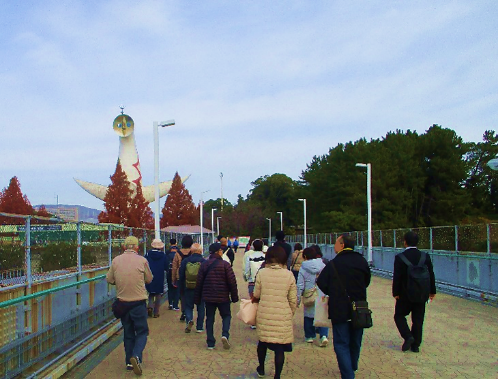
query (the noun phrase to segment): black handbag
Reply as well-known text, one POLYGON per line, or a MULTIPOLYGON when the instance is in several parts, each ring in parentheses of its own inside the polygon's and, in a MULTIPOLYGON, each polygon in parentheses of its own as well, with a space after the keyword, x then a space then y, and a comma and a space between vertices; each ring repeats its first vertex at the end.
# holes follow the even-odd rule
POLYGON ((350 297, 341 280, 337 270, 333 261, 332 262, 332 266, 337 276, 339 283, 341 287, 344 291, 348 299, 351 304, 351 319, 352 325, 354 329, 363 329, 373 327, 372 312, 368 307, 368 301, 351 301, 350 297))
POLYGON ((145 304, 145 300, 136 301, 130 302, 125 302, 121 301, 117 298, 116 298, 112 305, 112 311, 114 315, 117 319, 121 319, 123 317, 132 309, 141 304, 145 304))

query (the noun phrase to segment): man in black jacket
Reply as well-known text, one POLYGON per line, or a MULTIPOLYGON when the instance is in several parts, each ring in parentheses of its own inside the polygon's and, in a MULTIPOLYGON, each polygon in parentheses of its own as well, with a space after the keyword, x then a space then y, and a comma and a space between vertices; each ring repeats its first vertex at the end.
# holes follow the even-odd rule
POLYGON ((329 297, 329 317, 332 323, 334 348, 342 378, 350 379, 355 377, 354 373, 358 368, 358 362, 360 354, 363 333, 363 329, 353 329, 351 322, 351 316, 352 310, 351 301, 366 301, 367 295, 366 289, 370 283, 371 277, 370 269, 366 260, 360 253, 354 251, 354 240, 346 233, 337 238, 334 246, 337 256, 325 266, 317 280, 317 285, 329 297))
MULTIPOLYGON (((405 234, 404 239, 404 243, 406 250, 395 257, 394 266, 392 292, 393 296, 396 300, 394 319, 397 327, 401 336, 404 340, 402 347, 402 351, 408 351, 419 352, 419 348, 422 341, 422 336, 423 324, 425 313, 425 301, 421 302, 413 302, 408 299, 407 286, 408 267, 399 256, 402 254, 409 260, 412 265, 416 266, 419 262, 421 258, 421 253, 417 248, 418 240, 418 236, 415 232, 411 231, 405 234), (411 312, 412 314, 412 328, 410 329, 406 320, 406 316, 411 312)), ((429 254, 425 253, 425 265, 429 271, 430 283, 430 290, 429 297, 431 301, 435 296, 436 292, 435 279, 432 263, 429 254)))
POLYGON ((202 264, 198 273, 196 286, 194 296, 194 302, 198 305, 204 300, 206 308, 206 323, 207 341, 208 349, 214 349, 216 341, 213 330, 216 310, 218 308, 222 321, 222 342, 225 349, 230 349, 229 334, 231 319, 230 301, 235 303, 239 300, 235 275, 230 264, 222 259, 223 251, 222 247, 220 243, 215 243, 209 246, 210 258, 202 264))
POLYGON ((292 249, 291 245, 286 242, 285 241, 285 233, 282 231, 277 231, 275 236, 276 240, 276 242, 272 245, 282 247, 286 253, 287 257, 287 269, 290 269, 292 253, 292 249))

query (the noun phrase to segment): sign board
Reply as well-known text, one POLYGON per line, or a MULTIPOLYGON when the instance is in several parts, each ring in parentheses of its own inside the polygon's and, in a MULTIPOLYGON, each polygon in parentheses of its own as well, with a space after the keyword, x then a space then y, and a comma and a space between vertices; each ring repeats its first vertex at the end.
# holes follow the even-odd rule
MULTIPOLYGON (((31 232, 36 231, 34 232, 41 231, 61 231, 62 229, 62 225, 58 224, 54 224, 56 225, 32 225, 30 228, 31 232)), ((23 225, 24 226, 19 226, 17 227, 17 231, 21 232, 25 232, 27 228, 23 225)))

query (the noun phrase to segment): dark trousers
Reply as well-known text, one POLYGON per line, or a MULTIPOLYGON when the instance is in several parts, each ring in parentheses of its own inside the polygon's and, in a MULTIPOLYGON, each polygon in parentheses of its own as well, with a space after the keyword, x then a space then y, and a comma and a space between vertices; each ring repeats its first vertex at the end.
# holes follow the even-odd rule
POLYGON ((161 300, 162 294, 149 294, 148 305, 147 307, 149 308, 153 308, 153 311, 154 315, 158 315, 159 313, 160 304, 161 300))
POLYGON ((229 339, 229 334, 231 319, 231 315, 230 302, 220 303, 213 303, 205 302, 206 310, 206 323, 207 343, 208 347, 214 347, 216 342, 213 329, 214 328, 215 314, 217 308, 222 318, 222 335, 228 339, 229 339))
POLYGON ((346 322, 344 323, 332 324, 333 332, 333 343, 342 379, 355 379, 355 372, 358 368, 358 362, 360 354, 363 333, 363 329, 353 329, 351 322, 346 322))
MULTIPOLYGON (((194 289, 185 289, 184 292, 185 303, 185 307, 186 323, 188 323, 193 320, 194 302, 194 289)), ((197 305, 197 315, 196 330, 204 330, 205 309, 205 305, 204 301, 201 301, 201 305, 197 305)))
POLYGON ((147 322, 147 310, 145 300, 142 304, 131 309, 125 316, 120 319, 123 326, 124 334, 125 364, 130 364, 130 357, 138 357, 142 362, 142 354, 147 342, 147 338, 149 330, 147 322))
POLYGON ((415 340, 411 347, 419 347, 422 341, 423 325, 425 314, 425 303, 413 303, 403 299, 396 300, 394 319, 399 332, 402 338, 406 340, 413 336, 415 340), (411 312, 412 324, 411 330, 409 327, 406 318, 411 312))
POLYGON ((305 337, 306 339, 311 338, 315 338, 317 333, 319 333, 321 339, 324 336, 328 338, 329 329, 325 327, 315 327, 314 324, 314 318, 306 317, 305 315, 304 320, 304 327, 305 337))
POLYGON ((168 294, 168 301, 169 305, 176 309, 177 309, 179 304, 178 305, 179 299, 178 288, 173 286, 171 276, 167 276, 168 294))
POLYGON ((185 290, 179 290, 180 304, 181 312, 183 316, 185 313, 185 298, 184 294, 185 290))

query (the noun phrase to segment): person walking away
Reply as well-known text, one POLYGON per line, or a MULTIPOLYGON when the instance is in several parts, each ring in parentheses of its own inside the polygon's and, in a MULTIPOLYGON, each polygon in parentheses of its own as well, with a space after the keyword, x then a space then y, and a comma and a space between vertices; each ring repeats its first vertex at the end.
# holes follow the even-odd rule
POLYGON ((360 253, 354 251, 354 240, 348 234, 342 234, 335 242, 334 249, 337 254, 324 268, 317 279, 317 284, 323 293, 329 296, 329 317, 332 323, 333 343, 342 379, 353 379, 358 368, 358 364, 361 348, 363 333, 363 329, 354 329, 351 322, 352 310, 351 301, 367 301, 367 288, 370 284, 371 274, 367 261, 360 253))
POLYGON ((246 271, 247 271, 248 257, 249 256, 254 253, 253 241, 251 239, 250 241, 250 245, 249 242, 246 246, 246 247, 243 258, 243 265, 242 270, 243 276, 245 281, 248 281, 248 279, 245 275, 246 271))
MULTIPOLYGON (((314 291, 317 295, 316 279, 325 266, 321 258, 317 257, 316 251, 310 247, 303 250, 304 261, 300 269, 297 284, 297 300, 299 305, 303 299, 303 293, 314 291)), ((304 325, 305 341, 312 344, 318 331, 320 338, 319 347, 326 347, 328 344, 328 337, 329 329, 325 327, 319 327, 315 328, 314 324, 315 310, 315 302, 311 305, 307 305, 303 303, 304 309, 304 325)))
POLYGON ((260 270, 256 277, 256 282, 252 302, 259 302, 256 319, 257 332, 259 340, 257 348, 257 353, 259 365, 256 369, 259 377, 265 376, 265 360, 268 348, 275 352, 275 378, 279 379, 285 362, 285 352, 291 352, 294 340, 293 329, 293 318, 297 305, 297 298, 295 278, 287 268, 287 254, 280 246, 272 246, 267 250, 265 268, 260 270))
POLYGON ((148 306, 148 316, 156 318, 160 316, 159 311, 161 298, 164 291, 165 273, 168 269, 168 265, 165 253, 164 252, 164 243, 159 239, 154 239, 151 244, 152 249, 147 252, 146 257, 153 276, 153 280, 150 284, 146 284, 146 288, 149 293, 148 306))
POLYGON ((148 333, 147 314, 146 302, 148 297, 145 285, 152 282, 153 276, 146 259, 138 254, 139 248, 138 239, 133 236, 129 236, 124 240, 125 249, 124 253, 114 258, 105 279, 110 284, 116 285, 117 299, 125 304, 128 311, 121 319, 124 332, 125 363, 127 370, 133 370, 136 375, 142 375, 142 355, 146 345, 148 333))
POLYGON ((228 241, 230 241, 226 239, 228 238, 222 237, 221 240, 222 249, 224 250, 224 253, 222 257, 225 261, 229 262, 232 267, 233 267, 233 262, 235 258, 235 256, 234 252, 230 246, 228 245, 228 241))
POLYGON ((320 249, 319 245, 314 244, 314 245, 309 246, 316 251, 317 257, 321 259, 325 265, 330 261, 326 258, 324 258, 321 248, 320 249))
MULTIPOLYGON (((179 270, 182 260, 187 257, 191 255, 191 251, 190 250, 193 243, 193 238, 189 235, 185 235, 182 239, 182 248, 178 251, 173 260, 172 269, 172 279, 175 287, 178 287, 179 274, 179 270)), ((179 288, 179 295, 181 303, 181 314, 180 321, 185 321, 186 318, 185 313, 185 303, 183 291, 179 288)))
POLYGON ((282 247, 287 255, 287 269, 290 269, 292 253, 292 247, 286 242, 285 241, 285 235, 283 231, 277 231, 275 236, 276 240, 276 241, 273 246, 278 246, 282 247))
POLYGON ((238 237, 235 237, 234 241, 233 242, 233 249, 236 254, 237 251, 239 246, 239 242, 238 237))
MULTIPOLYGON (((179 280, 179 288, 183 290, 185 302, 185 306, 186 324, 185 333, 190 333, 194 324, 194 317, 193 313, 194 309, 194 294, 197 283, 198 272, 202 264, 205 260, 202 256, 202 248, 200 244, 194 243, 191 248, 192 255, 183 260, 180 267, 179 280)), ((205 309, 205 304, 201 297, 201 301, 197 308, 197 316, 196 329, 199 334, 204 330, 205 309)))
POLYGON ((197 282, 194 294, 194 303, 200 306, 201 300, 205 300, 206 312, 206 321, 207 345, 209 350, 214 349, 216 341, 213 330, 214 326, 216 308, 218 310, 222 319, 222 341, 224 349, 230 349, 229 335, 231 319, 231 315, 230 302, 236 303, 239 299, 235 275, 230 264, 222 259, 223 251, 221 244, 215 243, 210 245, 209 250, 210 254, 209 259, 201 265, 197 278, 197 282))
POLYGON ((179 311, 179 293, 178 288, 174 285, 172 277, 172 273, 173 261, 175 256, 180 250, 177 244, 177 240, 173 238, 170 241, 170 247, 166 253, 166 259, 167 271, 166 276, 168 288, 168 296, 169 310, 174 310, 179 311))
POLYGON ((263 242, 258 239, 253 242, 254 251, 246 256, 245 268, 244 277, 247 278, 248 284, 248 292, 250 297, 252 297, 254 290, 256 273, 257 273, 262 264, 265 260, 265 253, 262 252, 263 246, 263 242))
POLYGON ((398 330, 401 336, 404 340, 402 347, 402 351, 410 351, 418 353, 422 341, 423 325, 425 314, 425 307, 427 300, 433 300, 436 294, 435 277, 431 260, 428 254, 417 249, 418 240, 418 236, 414 231, 409 231, 404 236, 404 245, 406 249, 401 253, 395 256, 393 277, 392 292, 393 296, 396 300, 394 319, 398 330), (406 320, 406 316, 411 313, 412 320, 412 327, 410 329, 406 320))
POLYGON ((294 246, 294 252, 292 255, 290 268, 294 276, 297 284, 298 277, 298 275, 302 262, 304 261, 303 252, 303 248, 301 244, 297 242, 294 246))

